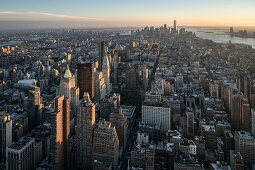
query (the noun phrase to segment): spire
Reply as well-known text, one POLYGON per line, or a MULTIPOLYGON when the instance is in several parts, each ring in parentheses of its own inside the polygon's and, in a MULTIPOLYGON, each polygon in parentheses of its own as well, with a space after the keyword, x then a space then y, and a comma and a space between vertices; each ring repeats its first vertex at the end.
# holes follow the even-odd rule
POLYGON ((72 76, 72 75, 69 69, 69 65, 68 64, 65 72, 64 77, 65 78, 71 78, 72 76))

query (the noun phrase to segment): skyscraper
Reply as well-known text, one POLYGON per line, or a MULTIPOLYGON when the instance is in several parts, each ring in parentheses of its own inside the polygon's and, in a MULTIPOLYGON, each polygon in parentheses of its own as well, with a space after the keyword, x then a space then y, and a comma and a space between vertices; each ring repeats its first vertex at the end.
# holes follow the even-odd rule
POLYGON ((77 66, 78 71, 77 76, 77 80, 78 86, 80 90, 80 100, 83 96, 85 91, 86 92, 89 92, 89 94, 92 101, 94 98, 94 63, 90 62, 86 62, 88 63, 79 63, 77 66))
POLYGON ((118 84, 118 74, 119 60, 118 51, 114 51, 114 84, 118 84))
POLYGON ((77 88, 75 86, 75 77, 73 76, 72 75, 69 69, 69 67, 67 64, 66 70, 64 75, 65 76, 61 78, 60 83, 60 88, 59 93, 60 95, 64 95, 65 97, 70 99, 70 102, 72 106, 76 105, 77 103, 77 97, 79 94, 78 90, 76 90, 77 88))
POLYGON ((251 84, 250 80, 246 74, 241 74, 238 81, 238 88, 239 92, 242 92, 244 96, 245 97, 250 100, 250 94, 251 86, 250 82, 251 84))
POLYGON ((105 55, 104 58, 102 68, 103 76, 106 87, 106 91, 108 95, 111 93, 111 89, 110 76, 110 65, 109 60, 107 55, 105 55))
POLYGON ((174 31, 176 32, 177 31, 177 27, 176 20, 174 20, 174 31))
POLYGON ((240 94, 237 94, 232 97, 231 112, 231 122, 232 130, 240 130, 241 128, 241 120, 240 117, 242 104, 241 106, 241 99, 243 98, 243 94, 242 93, 238 93, 240 94))
POLYGON ((136 74, 135 70, 131 67, 126 71, 125 80, 126 88, 129 89, 136 89, 136 74))
POLYGON ((97 123, 96 124, 94 129, 93 148, 93 160, 98 160, 104 162, 111 162, 113 165, 113 169, 117 170, 118 160, 118 155, 119 141, 117 133, 115 128, 111 123, 104 120, 101 120, 97 123))
POLYGON ((9 147, 11 145, 12 141, 12 120, 10 119, 10 115, 3 112, 1 112, 0 115, 0 161, 2 161, 6 159, 6 147, 9 147))
POLYGON ((242 93, 238 93, 240 94, 237 94, 232 97, 231 112, 231 120, 232 130, 239 130, 250 131, 251 129, 251 112, 250 108, 249 101, 248 99, 244 97, 242 93))
POLYGON ((95 73, 95 80, 94 78, 95 84, 94 82, 95 88, 95 100, 98 101, 103 100, 101 99, 105 98, 106 94, 106 86, 104 82, 103 73, 101 71, 97 70, 95 73))
POLYGON ((187 121, 187 137, 189 138, 193 138, 194 136, 194 115, 193 111, 189 111, 186 113, 187 121))
POLYGON ((70 100, 64 98, 64 95, 60 95, 62 96, 57 96, 55 99, 55 112, 53 112, 51 116, 52 126, 52 134, 51 155, 51 160, 53 164, 55 169, 68 169, 69 165, 69 155, 68 157, 69 150, 68 143, 70 132, 70 100))
POLYGON ((244 98, 241 101, 241 105, 242 103, 241 108, 241 128, 242 130, 250 132, 251 128, 251 116, 250 112, 251 114, 250 106, 248 102, 248 99, 244 98))
POLYGON ((127 136, 127 121, 123 112, 121 108, 119 109, 118 109, 110 114, 110 121, 116 128, 116 129, 118 136, 119 140, 119 144, 120 150, 125 148, 126 144, 127 136))
POLYGON ((38 125, 42 123, 42 103, 40 93, 40 88, 36 86, 31 86, 31 90, 29 90, 28 101, 28 114, 29 126, 29 130, 31 130, 38 125))
POLYGON ((99 67, 98 67, 100 71, 102 71, 103 59, 105 54, 103 53, 105 53, 104 48, 104 43, 105 43, 103 39, 101 39, 99 46, 99 67))
POLYGON ((77 112, 77 130, 78 150, 78 168, 82 169, 86 168, 87 169, 91 169, 92 157, 93 130, 95 122, 95 105, 91 101, 88 93, 84 93, 84 95, 77 112))

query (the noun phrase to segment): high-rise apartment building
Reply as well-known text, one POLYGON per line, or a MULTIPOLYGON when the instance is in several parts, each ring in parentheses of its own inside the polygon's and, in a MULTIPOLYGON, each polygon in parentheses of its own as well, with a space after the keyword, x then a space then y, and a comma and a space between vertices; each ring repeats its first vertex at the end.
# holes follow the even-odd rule
POLYGON ((240 130, 241 128, 241 109, 242 107, 241 102, 242 97, 243 99, 243 95, 242 93, 238 93, 240 94, 237 94, 232 97, 231 112, 231 124, 232 130, 240 130))
POLYGON ((248 132, 240 131, 236 131, 235 134, 234 139, 235 137, 235 150, 236 152, 240 152, 244 160, 244 162, 249 163, 255 164, 255 138, 248 132))
POLYGON ((249 102, 248 99, 244 98, 241 101, 242 104, 241 109, 241 128, 242 130, 250 132, 251 128, 251 113, 250 106, 248 102, 249 102))
POLYGON ((251 127, 251 113, 250 109, 249 100, 248 99, 244 97, 242 93, 238 93, 240 94, 237 94, 232 97, 231 112, 231 120, 232 130, 239 130, 250 131, 251 127))
POLYGON ((194 112, 193 111, 189 111, 186 113, 187 123, 187 137, 189 138, 193 138, 194 136, 194 112))
POLYGON ((51 136, 52 134, 51 153, 51 160, 53 165, 55 169, 68 169, 69 167, 69 150, 68 143, 70 132, 70 100, 64 98, 64 95, 60 95, 62 96, 57 96, 55 99, 55 112, 53 112, 51 116, 52 129, 51 136))
POLYGON ((80 90, 80 100, 83 96, 85 91, 86 92, 90 92, 89 93, 91 100, 94 100, 94 63, 88 62, 86 63, 81 63, 77 64, 78 73, 77 74, 77 80, 78 86, 80 90))
POLYGON ((97 160, 105 162, 111 162, 113 166, 113 169, 117 169, 118 162, 119 142, 118 136, 115 128, 111 123, 104 120, 100 120, 99 122, 95 124, 94 132, 93 145, 93 159, 94 161, 97 160))
POLYGON ((12 143, 12 120, 10 119, 10 115, 3 112, 1 112, 0 115, 0 161, 2 161, 6 159, 6 147, 9 147, 12 143))
POLYGON ((77 132, 78 152, 78 168, 82 169, 87 168, 87 169, 92 168, 92 152, 93 136, 93 132, 95 121, 95 107, 94 103, 91 102, 89 95, 89 93, 84 93, 83 99, 82 100, 78 108, 77 113, 77 132))
POLYGON ((15 143, 6 148, 7 156, 7 160, 6 167, 7 165, 7 170, 32 170, 35 168, 35 164, 34 160, 35 156, 34 150, 35 146, 35 139, 30 137, 22 137, 15 143))
POLYGON ((127 121, 125 116, 124 113, 123 113, 121 108, 119 109, 118 109, 110 114, 110 120, 109 120, 115 127, 118 135, 119 141, 120 150, 124 149, 126 145, 127 137, 127 121))
POLYGON ((151 125, 155 125, 155 123, 160 123, 161 127, 160 127, 162 132, 163 131, 165 132, 171 129, 171 110, 172 109, 163 107, 149 106, 143 105, 142 108, 142 120, 143 122, 151 125))

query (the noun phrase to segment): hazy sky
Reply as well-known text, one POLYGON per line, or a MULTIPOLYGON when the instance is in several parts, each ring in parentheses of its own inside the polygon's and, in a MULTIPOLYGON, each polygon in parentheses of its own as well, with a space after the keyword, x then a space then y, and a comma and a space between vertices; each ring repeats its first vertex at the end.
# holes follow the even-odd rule
POLYGON ((255 26, 255 0, 89 0, 9 0, 0 0, 0 27, 7 26, 18 27, 23 24, 23 27, 33 24, 38 26, 43 24, 45 26, 74 26, 127 26, 162 25, 165 23, 172 26, 172 20, 176 18, 178 25, 187 26, 255 26))

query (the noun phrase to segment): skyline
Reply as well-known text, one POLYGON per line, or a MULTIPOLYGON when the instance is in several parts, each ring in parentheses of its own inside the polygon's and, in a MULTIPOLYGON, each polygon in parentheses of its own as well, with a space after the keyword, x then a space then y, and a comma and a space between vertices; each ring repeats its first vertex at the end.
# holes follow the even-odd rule
POLYGON ((12 1, 3 1, 0 10, 0 29, 13 27, 17 28, 22 27, 34 27, 43 25, 47 27, 124 27, 128 26, 132 27, 139 26, 149 26, 154 25, 158 26, 166 23, 169 25, 174 18, 178 21, 177 25, 186 26, 255 26, 255 2, 251 0, 234 0, 230 2, 227 0, 218 0, 214 1, 206 0, 184 0, 180 2, 162 0, 158 2, 154 0, 124 1, 120 2, 116 0, 106 1, 101 0, 93 1, 82 1, 78 0, 72 1, 61 1, 57 0, 53 1, 45 0, 46 1, 35 2, 31 0, 21 1, 16 0, 12 1), (22 22, 26 23, 25 26, 22 22))

